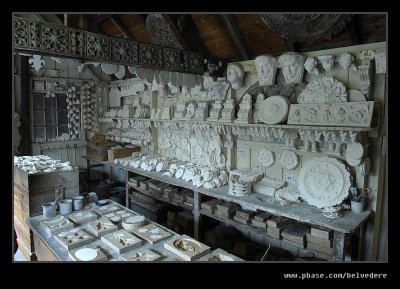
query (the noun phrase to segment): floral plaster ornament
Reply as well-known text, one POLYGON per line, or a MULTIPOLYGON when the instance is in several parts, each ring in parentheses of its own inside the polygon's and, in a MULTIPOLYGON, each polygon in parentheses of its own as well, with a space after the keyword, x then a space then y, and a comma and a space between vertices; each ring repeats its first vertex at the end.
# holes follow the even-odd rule
POLYGON ((28 60, 28 61, 37 72, 41 70, 40 69, 44 67, 45 63, 45 61, 43 60, 41 55, 33 55, 33 57, 28 60))

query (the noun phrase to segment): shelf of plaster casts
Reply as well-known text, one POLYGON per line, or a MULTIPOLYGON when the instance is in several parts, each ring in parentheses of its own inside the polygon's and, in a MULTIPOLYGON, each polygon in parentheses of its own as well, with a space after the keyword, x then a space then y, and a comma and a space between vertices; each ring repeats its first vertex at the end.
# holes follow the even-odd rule
POLYGON ((58 149, 67 148, 67 146, 69 146, 68 148, 74 148, 74 145, 76 145, 76 147, 82 147, 87 145, 87 142, 83 140, 68 140, 66 141, 53 141, 41 142, 37 143, 39 144, 41 149, 58 149))
MULTIPOLYGON (((143 189, 134 185, 130 182, 128 182, 129 189, 130 188, 136 190, 140 192, 146 196, 160 201, 175 205, 189 210, 193 213, 193 207, 183 204, 176 204, 171 202, 168 198, 162 197, 157 196, 153 194, 148 190, 143 189)), ((131 198, 130 194, 129 195, 131 198)))
POLYGON ((213 121, 204 121, 184 119, 179 120, 157 119, 150 119, 130 118, 112 117, 114 118, 108 117, 99 117, 99 120, 106 120, 110 119, 121 120, 144 120, 156 122, 162 122, 179 123, 186 122, 184 123, 203 124, 209 124, 215 126, 224 126, 247 127, 267 128, 290 129, 294 129, 301 130, 299 129, 314 130, 339 131, 363 131, 367 132, 374 131, 379 131, 379 127, 369 127, 371 128, 363 127, 353 127, 331 126, 315 126, 299 125, 277 124, 276 125, 270 124, 264 124, 260 123, 254 124, 242 124, 232 123, 213 121))
POLYGON ((151 119, 147 118, 134 118, 118 117, 98 117, 99 122, 100 121, 105 120, 111 120, 109 119, 116 120, 133 120, 148 121, 152 121, 151 119))
POLYGON ((322 214, 322 209, 304 203, 292 203, 291 205, 285 206, 281 205, 279 200, 275 198, 257 193, 253 193, 247 196, 238 197, 228 194, 228 185, 217 188, 210 189, 200 188, 195 188, 199 193, 219 199, 236 203, 250 210, 254 211, 259 210, 268 212, 273 215, 286 217, 298 221, 331 229, 343 233, 353 233, 369 218, 371 211, 367 210, 361 213, 355 213, 350 210, 341 211, 343 215, 341 218, 333 219, 326 217, 322 214))
POLYGON ((67 91, 63 90, 44 90, 32 89, 32 93, 36 93, 45 94, 50 91, 55 93, 56 94, 67 94, 67 91))
POLYGON ((198 188, 194 186, 189 182, 179 179, 162 176, 162 172, 150 172, 128 166, 119 165, 112 162, 96 160, 83 155, 83 158, 100 163, 113 166, 122 169, 147 177, 177 186, 189 189, 204 195, 227 201, 234 202, 246 208, 254 211, 258 210, 265 211, 278 216, 282 216, 302 222, 325 227, 343 233, 354 233, 361 224, 367 220, 372 211, 367 210, 361 213, 354 213, 349 210, 342 211, 343 217, 336 219, 331 219, 322 215, 322 209, 304 203, 294 203, 288 206, 282 206, 278 200, 272 197, 257 193, 253 193, 247 196, 239 197, 228 194, 228 185, 211 189, 207 189, 203 187, 198 188))

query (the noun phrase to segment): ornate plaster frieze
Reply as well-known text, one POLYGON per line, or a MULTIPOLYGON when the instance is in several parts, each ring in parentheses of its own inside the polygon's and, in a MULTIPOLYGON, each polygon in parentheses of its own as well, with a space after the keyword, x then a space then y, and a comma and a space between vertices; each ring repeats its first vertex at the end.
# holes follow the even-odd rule
POLYGON ((302 198, 311 205, 315 206, 319 208, 324 208, 340 204, 348 195, 351 184, 351 176, 346 166, 340 161, 334 158, 324 156, 324 157, 315 158, 308 162, 301 168, 298 179, 298 187, 302 198))
POLYGON ((288 120, 288 124, 307 125, 345 126, 346 127, 370 127, 372 118, 374 102, 372 100, 367 102, 357 102, 337 103, 315 104, 293 104, 290 108, 288 120))
POLYGON ((344 85, 340 82, 336 80, 332 77, 323 77, 323 78, 315 80, 307 84, 306 88, 302 91, 298 97, 297 102, 301 104, 316 103, 325 103, 348 102, 347 91, 344 85))
MULTIPOLYGON (((142 43, 128 39, 123 39, 71 28, 64 26, 17 17, 13 17, 14 33, 14 50, 22 52, 36 52, 40 54, 44 54, 51 55, 56 57, 63 56, 71 58, 78 58, 84 61, 95 61, 112 63, 126 65, 130 66, 137 65, 144 67, 169 71, 181 71, 192 74, 204 74, 204 65, 203 56, 199 53, 182 50, 182 46, 178 46, 164 29, 159 30, 160 34, 157 34, 156 38, 163 42, 163 46, 151 44, 142 43)), ((149 16, 149 21, 154 20, 159 22, 160 18, 149 16)), ((158 25, 149 24, 149 27, 154 27, 158 25)))

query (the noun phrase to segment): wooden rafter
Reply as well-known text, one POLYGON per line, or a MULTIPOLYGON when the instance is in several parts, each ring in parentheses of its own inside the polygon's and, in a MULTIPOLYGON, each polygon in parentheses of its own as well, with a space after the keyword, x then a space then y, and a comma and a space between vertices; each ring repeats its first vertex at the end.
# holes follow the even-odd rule
POLYGON ((358 30, 356 24, 356 19, 357 15, 353 15, 353 16, 349 23, 348 24, 348 30, 351 38, 352 44, 352 45, 356 45, 360 44, 360 41, 358 35, 359 35, 358 30))
POLYGON ((210 57, 211 55, 207 47, 201 38, 198 31, 197 27, 192 18, 191 15, 175 14, 168 15, 164 15, 164 18, 169 20, 170 25, 174 27, 174 31, 179 34, 179 36, 184 42, 188 47, 188 49, 198 52, 202 53, 206 57, 210 57))
POLYGON ((126 25, 121 21, 117 15, 112 15, 110 18, 110 19, 112 22, 121 33, 122 34, 124 38, 135 40, 135 39, 130 32, 126 25))
POLYGON ((226 14, 222 14, 221 16, 223 21, 224 21, 225 25, 241 54, 243 58, 243 59, 248 60, 252 58, 252 54, 241 34, 237 24, 233 16, 233 15, 226 14))

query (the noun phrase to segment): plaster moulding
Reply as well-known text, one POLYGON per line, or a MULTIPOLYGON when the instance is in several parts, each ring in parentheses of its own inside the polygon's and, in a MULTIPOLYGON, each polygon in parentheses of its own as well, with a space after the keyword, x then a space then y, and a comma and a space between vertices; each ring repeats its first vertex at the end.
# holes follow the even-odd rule
POLYGON ((45 220, 41 221, 41 225, 48 235, 52 236, 52 235, 61 233, 62 232, 71 230, 74 226, 74 224, 68 220, 63 216, 59 216, 48 220, 45 220))
POLYGON ((349 189, 352 185, 352 181, 350 173, 344 163, 334 158, 323 156, 325 157, 315 158, 308 162, 301 168, 298 179, 298 186, 302 199, 310 204, 319 208, 324 208, 334 206, 339 204, 349 195, 349 189))
POLYGON ((156 224, 149 224, 140 228, 136 229, 133 230, 133 233, 150 243, 153 244, 157 243, 168 238, 172 236, 171 232, 166 231, 160 227, 155 225, 156 224))
POLYGON ((165 248, 178 256, 182 259, 186 261, 193 261, 205 255, 210 252, 210 248, 204 244, 186 235, 182 235, 169 241, 163 244, 165 248))
POLYGON ((304 67, 308 73, 313 74, 318 76, 319 75, 318 64, 317 60, 313 57, 307 57, 307 58, 304 64, 304 67))
POLYGON ((334 64, 335 56, 333 55, 325 55, 323 56, 318 56, 318 58, 322 64, 323 67, 325 71, 329 71, 333 68, 334 64))
POLYGON ((374 103, 372 100, 367 102, 356 102, 338 103, 316 104, 293 104, 290 108, 288 120, 288 124, 317 125, 335 126, 356 127, 370 127, 372 118, 374 103))
POLYGON ((299 104, 316 103, 325 103, 348 102, 347 91, 344 85, 340 82, 336 80, 332 77, 323 77, 322 79, 318 79, 311 82, 307 84, 306 88, 302 91, 298 97, 297 101, 299 104))
POLYGON ((282 166, 289 170, 295 169, 299 163, 299 157, 296 153, 295 151, 286 149, 287 150, 282 150, 280 156, 279 160, 282 166))
POLYGON ((258 151, 257 156, 258 164, 262 167, 269 167, 273 165, 275 161, 275 157, 273 151, 272 151, 268 149, 262 149, 258 151))
POLYGON ((123 230, 121 230, 105 235, 101 237, 101 241, 109 247, 120 254, 124 253, 128 251, 136 248, 141 246, 142 245, 142 241, 138 238, 134 236, 127 231, 123 230))
POLYGON ((123 255, 125 256, 121 256, 122 260, 127 261, 155 261, 159 260, 163 258, 163 256, 151 250, 144 250, 146 251, 130 252, 123 255))
POLYGON ((229 64, 227 70, 227 79, 230 83, 231 84, 233 89, 237 89, 243 86, 243 81, 245 73, 241 65, 237 64, 229 64))
POLYGON ((70 250, 87 244, 92 242, 94 238, 82 230, 77 228, 67 232, 63 232, 59 234, 54 236, 54 239, 60 243, 65 249, 70 250))
POLYGON ((217 249, 206 255, 197 260, 198 261, 204 261, 202 262, 209 261, 211 262, 220 261, 224 262, 229 261, 246 261, 234 255, 230 254, 224 250, 219 248, 217 249))
POLYGON ((376 52, 375 59, 376 70, 376 74, 381 74, 386 73, 386 61, 387 63, 386 56, 386 52, 382 51, 378 52, 376 52))
POLYGON ((269 55, 260 55, 255 58, 255 64, 258 76, 259 85, 262 86, 268 85, 272 85, 275 83, 275 79, 276 73, 278 67, 278 63, 277 59, 269 55))

